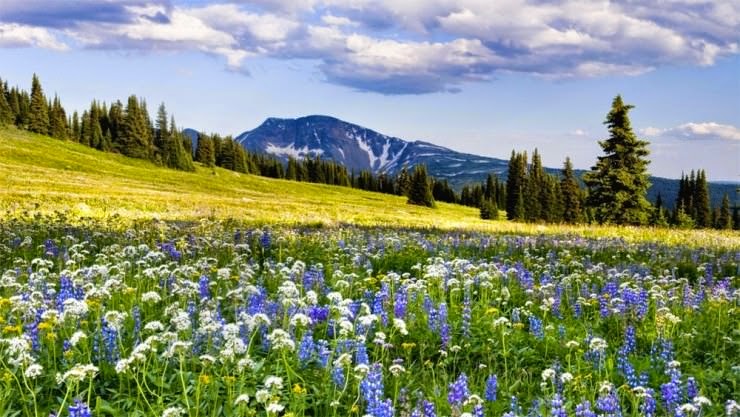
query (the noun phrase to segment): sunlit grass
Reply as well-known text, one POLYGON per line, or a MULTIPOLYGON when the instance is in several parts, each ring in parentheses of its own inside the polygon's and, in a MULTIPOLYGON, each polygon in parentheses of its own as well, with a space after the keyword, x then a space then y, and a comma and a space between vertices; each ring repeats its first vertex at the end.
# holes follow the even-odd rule
POLYGON ((232 219, 249 224, 297 225, 307 224, 329 226, 348 224, 367 226, 452 229, 511 234, 575 234, 587 237, 621 237, 629 241, 659 241, 663 243, 709 246, 740 247, 740 235, 736 232, 688 231, 648 228, 521 224, 505 221, 484 221, 478 218, 478 209, 443 203, 432 209, 406 204, 406 198, 346 188, 273 179, 198 166, 194 174, 160 168, 149 162, 101 152, 74 143, 61 141, 11 128, 0 130, 0 217, 18 217, 65 212, 68 217, 115 218, 124 221, 155 219, 178 221, 194 221, 204 218, 232 219))

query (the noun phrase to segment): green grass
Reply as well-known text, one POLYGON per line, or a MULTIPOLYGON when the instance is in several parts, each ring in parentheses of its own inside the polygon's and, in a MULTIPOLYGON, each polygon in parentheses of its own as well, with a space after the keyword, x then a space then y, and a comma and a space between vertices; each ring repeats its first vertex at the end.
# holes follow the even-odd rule
POLYGON ((72 217, 115 218, 130 220, 156 219, 179 221, 193 221, 204 218, 231 219, 254 224, 292 225, 309 224, 329 226, 344 224, 373 226, 453 229, 518 234, 575 234, 593 237, 622 237, 631 241, 657 241, 695 245, 714 245, 740 247, 740 235, 736 232, 694 231, 678 231, 665 229, 521 224, 505 221, 484 221, 478 218, 478 209, 443 203, 432 209, 406 204, 406 198, 340 187, 273 179, 198 166, 195 173, 180 172, 159 167, 149 162, 97 151, 81 145, 10 128, 0 130, 0 217, 15 217, 63 212, 72 217))

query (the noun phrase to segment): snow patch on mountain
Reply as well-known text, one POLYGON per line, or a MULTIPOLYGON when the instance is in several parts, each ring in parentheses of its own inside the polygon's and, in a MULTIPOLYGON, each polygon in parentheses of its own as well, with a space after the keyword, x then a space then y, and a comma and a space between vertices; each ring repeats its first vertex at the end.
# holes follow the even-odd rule
POLYGON ((322 155, 325 151, 322 149, 309 149, 307 145, 301 148, 297 148, 292 144, 288 146, 280 147, 282 146, 277 146, 269 142, 265 148, 266 152, 276 155, 292 157, 297 159, 301 159, 309 156, 314 157, 312 156, 322 155))

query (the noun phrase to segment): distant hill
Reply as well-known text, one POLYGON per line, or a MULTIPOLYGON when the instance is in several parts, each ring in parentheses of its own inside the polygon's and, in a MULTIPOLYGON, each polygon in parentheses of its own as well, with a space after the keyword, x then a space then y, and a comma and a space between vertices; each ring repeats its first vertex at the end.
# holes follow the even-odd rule
MULTIPOLYGON (((236 140, 249 151, 271 154, 285 161, 290 157, 300 158, 317 156, 339 162, 354 171, 369 170, 376 174, 381 173, 397 174, 402 167, 425 163, 431 175, 437 178, 447 179, 453 187, 459 190, 463 185, 484 180, 490 172, 505 180, 507 174, 508 160, 464 153, 422 141, 410 141, 385 135, 364 127, 327 116, 314 115, 294 119, 268 118, 259 127, 236 136, 236 140)), ((651 177, 652 185, 647 196, 654 201, 658 193, 662 195, 665 205, 672 206, 678 190, 679 180, 651 177)), ((712 206, 718 206, 725 192, 734 198, 737 183, 709 183, 712 206)), ((188 129, 187 134, 197 142, 197 132, 188 129)), ((560 168, 547 168, 550 173, 558 173, 560 168)), ((576 171, 580 176, 585 171, 576 171)), ((711 172, 712 167, 705 167, 711 172)))

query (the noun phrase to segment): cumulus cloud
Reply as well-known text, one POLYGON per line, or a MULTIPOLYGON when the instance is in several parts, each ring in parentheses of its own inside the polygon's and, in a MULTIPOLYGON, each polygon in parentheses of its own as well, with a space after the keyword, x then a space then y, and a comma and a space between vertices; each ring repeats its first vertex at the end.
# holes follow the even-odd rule
POLYGON ((639 131, 646 136, 657 138, 684 139, 707 140, 719 140, 740 141, 740 128, 731 125, 721 124, 713 122, 707 122, 695 123, 691 122, 670 128, 665 128, 647 127, 639 131))
POLYGON ((60 41, 46 29, 42 28, 12 23, 9 24, 0 22, 0 47, 26 47, 31 46, 55 50, 67 50, 67 45, 60 41))
POLYGON ((556 3, 528 0, 289 0, 218 1, 208 4, 161 0, 79 0, 71 3, 52 0, 0 0, 0 46, 29 46, 61 50, 67 46, 58 40, 60 35, 77 41, 72 47, 93 48, 195 50, 224 57, 229 69, 246 70, 252 57, 314 60, 328 82, 385 94, 415 94, 458 90, 462 84, 489 80, 498 72, 519 72, 547 78, 577 78, 619 75, 635 76, 668 65, 713 65, 719 57, 740 53, 740 3, 687 0, 666 0, 656 3, 651 0, 596 1, 564 0, 556 3))

